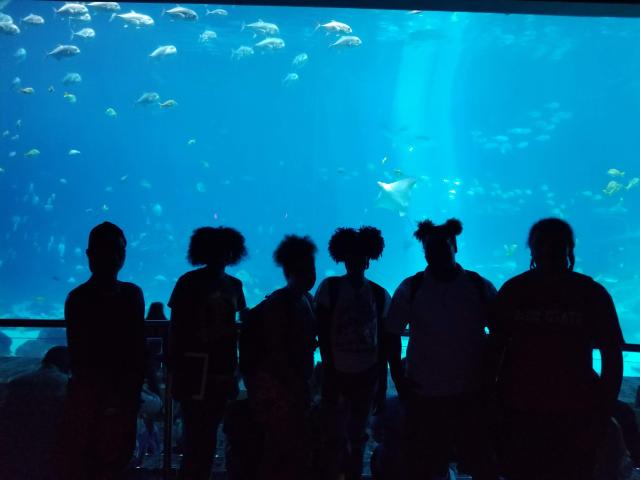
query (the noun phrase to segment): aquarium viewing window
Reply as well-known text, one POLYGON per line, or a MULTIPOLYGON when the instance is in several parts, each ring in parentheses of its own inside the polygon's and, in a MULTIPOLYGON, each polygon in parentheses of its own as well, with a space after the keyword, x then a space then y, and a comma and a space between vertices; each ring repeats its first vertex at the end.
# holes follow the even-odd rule
POLYGON ((120 278, 140 284, 148 301, 167 301, 176 278, 187 270, 186 249, 192 229, 204 225, 236 226, 247 238, 250 257, 231 272, 242 279, 250 306, 284 282, 270 255, 285 233, 309 234, 318 244, 318 279, 343 271, 330 260, 325 246, 336 226, 375 225, 383 231, 387 246, 381 260, 372 264, 369 275, 392 292, 403 278, 425 267, 421 247, 411 236, 417 220, 459 217, 465 225, 459 241, 459 263, 490 278, 497 286, 530 266, 525 239, 532 222, 547 215, 569 220, 577 232, 577 268, 605 285, 615 299, 627 342, 640 343, 640 177, 638 121, 640 114, 640 19, 598 16, 513 14, 302 7, 182 5, 198 14, 192 20, 166 12, 176 5, 121 3, 121 10, 67 14, 63 2, 1 1, 0 60, 0 316, 7 318, 62 318, 66 293, 89 276, 84 252, 90 227, 106 219, 121 225, 128 239, 127 260, 120 278))

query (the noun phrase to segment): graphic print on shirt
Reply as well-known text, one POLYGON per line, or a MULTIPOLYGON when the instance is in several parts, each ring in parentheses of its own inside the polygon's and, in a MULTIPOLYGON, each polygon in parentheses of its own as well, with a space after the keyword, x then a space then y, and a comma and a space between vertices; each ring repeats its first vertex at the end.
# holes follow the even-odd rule
POLYGON ((377 345, 377 315, 376 310, 369 295, 356 295, 352 302, 347 303, 339 302, 335 319, 333 340, 334 350, 338 352, 358 354, 375 352, 377 345))

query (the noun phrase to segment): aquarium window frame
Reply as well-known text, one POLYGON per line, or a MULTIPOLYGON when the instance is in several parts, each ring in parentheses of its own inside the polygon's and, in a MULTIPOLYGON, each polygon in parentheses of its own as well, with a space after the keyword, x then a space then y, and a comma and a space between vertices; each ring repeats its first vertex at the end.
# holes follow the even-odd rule
MULTIPOLYGON (((251 6, 332 8, 349 8, 379 10, 408 10, 461 12, 482 13, 551 15, 568 16, 603 17, 640 17, 640 0, 618 0, 614 2, 597 0, 548 0, 544 1, 534 0, 242 0, 236 1, 186 0, 183 4, 210 5, 214 3, 218 5, 251 6)), ((123 0, 120 4, 135 3, 176 4, 175 0, 123 0)), ((53 0, 38 0, 51 3, 53 0)))

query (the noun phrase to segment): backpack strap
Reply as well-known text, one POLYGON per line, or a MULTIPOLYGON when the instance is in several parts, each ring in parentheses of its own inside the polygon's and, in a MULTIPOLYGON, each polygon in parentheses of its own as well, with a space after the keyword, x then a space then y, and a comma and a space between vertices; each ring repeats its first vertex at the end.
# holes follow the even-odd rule
POLYGON ((373 281, 369 281, 371 287, 374 300, 376 308, 376 312, 378 317, 378 320, 382 320, 384 316, 384 311, 386 304, 386 292, 383 287, 373 281))
POLYGON ((424 271, 420 271, 410 277, 409 286, 409 297, 408 302, 410 307, 412 305, 416 297, 422 283, 424 276, 424 271))
POLYGON ((339 281, 339 277, 329 277, 325 280, 328 291, 328 306, 317 310, 316 312, 318 323, 318 337, 320 350, 323 361, 327 366, 332 364, 332 358, 330 340, 333 317, 334 310, 338 301, 340 286, 339 281))

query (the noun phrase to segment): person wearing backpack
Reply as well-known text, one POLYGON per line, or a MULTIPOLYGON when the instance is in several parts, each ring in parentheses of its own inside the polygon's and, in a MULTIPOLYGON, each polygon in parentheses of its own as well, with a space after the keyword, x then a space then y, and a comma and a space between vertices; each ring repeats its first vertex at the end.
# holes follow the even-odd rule
POLYGON ((486 427, 482 424, 486 419, 482 394, 486 340, 485 328, 489 325, 489 303, 497 293, 492 284, 477 273, 463 269, 456 261, 457 245, 456 237, 462 232, 462 223, 456 219, 449 219, 440 226, 428 220, 420 222, 414 235, 423 245, 427 268, 403 281, 393 295, 386 326, 389 333, 394 335, 397 345, 406 327, 410 326, 405 377, 395 381, 400 397, 407 407, 406 454, 410 479, 437 479, 448 478, 448 465, 454 453, 475 480, 498 479, 486 427))
POLYGON ((223 417, 227 403, 237 395, 238 388, 236 379, 237 357, 237 341, 236 314, 246 308, 246 304, 241 281, 225 273, 225 268, 238 263, 247 253, 244 237, 234 229, 226 227, 203 227, 195 230, 190 240, 188 259, 193 266, 202 266, 183 275, 177 282, 168 304, 171 309, 171 327, 169 359, 169 367, 173 375, 172 391, 174 398, 180 402, 183 415, 185 444, 185 449, 179 477, 186 480, 205 480, 209 478, 216 448, 218 427, 223 417))
POLYGON ((334 261, 345 265, 347 275, 328 277, 319 285, 314 302, 319 331, 319 339, 323 369, 322 404, 328 423, 328 445, 330 452, 330 478, 337 478, 340 473, 345 473, 345 480, 360 480, 362 473, 364 450, 368 437, 366 432, 369 416, 381 375, 386 376, 386 360, 383 355, 381 332, 390 301, 390 295, 384 288, 366 278, 365 273, 371 260, 377 260, 383 252, 385 242, 379 229, 367 226, 356 230, 352 228, 338 228, 329 241, 329 253, 334 261))
POLYGON ((287 234, 274 252, 274 260, 283 270, 287 286, 275 291, 243 316, 240 346, 240 369, 247 387, 252 415, 263 431, 264 440, 259 480, 297 480, 309 477, 310 453, 310 441, 307 420, 310 404, 310 381, 314 366, 314 351, 316 347, 316 323, 309 292, 316 282, 315 257, 317 248, 310 238, 287 234))

